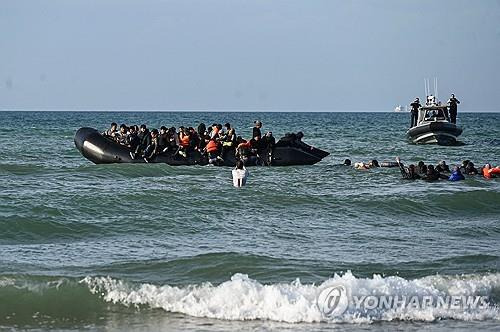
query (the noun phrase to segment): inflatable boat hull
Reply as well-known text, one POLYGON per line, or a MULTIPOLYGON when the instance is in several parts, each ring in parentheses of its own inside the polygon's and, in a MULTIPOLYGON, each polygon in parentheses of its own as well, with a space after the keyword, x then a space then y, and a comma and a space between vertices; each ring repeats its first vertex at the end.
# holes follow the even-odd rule
MULTIPOLYGON (((105 137, 95 129, 84 127, 77 131, 74 138, 75 145, 82 155, 89 160, 97 164, 118 163, 145 163, 144 158, 132 159, 130 155, 131 150, 127 147, 105 137)), ((280 145, 279 141, 273 151, 270 166, 277 166, 302 165, 311 165, 320 161, 330 153, 313 147, 301 142, 297 145, 280 145)), ((149 162, 154 163, 163 163, 171 165, 205 165, 209 164, 207 156, 195 151, 188 154, 187 158, 180 155, 169 152, 162 153, 152 158, 149 162)), ((233 151, 229 151, 223 158, 224 162, 220 165, 227 166, 234 166, 236 162, 233 151)), ((250 159, 246 164, 249 166, 256 164, 254 159, 250 159)))

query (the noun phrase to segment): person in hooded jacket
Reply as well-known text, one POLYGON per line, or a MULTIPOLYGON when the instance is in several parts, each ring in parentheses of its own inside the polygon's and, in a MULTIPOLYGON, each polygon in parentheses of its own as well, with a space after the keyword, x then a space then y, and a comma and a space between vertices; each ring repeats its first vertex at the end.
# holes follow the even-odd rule
POLYGON ((448 180, 451 181, 458 181, 465 180, 465 178, 460 169, 460 167, 456 166, 455 166, 452 173, 449 177, 448 180))

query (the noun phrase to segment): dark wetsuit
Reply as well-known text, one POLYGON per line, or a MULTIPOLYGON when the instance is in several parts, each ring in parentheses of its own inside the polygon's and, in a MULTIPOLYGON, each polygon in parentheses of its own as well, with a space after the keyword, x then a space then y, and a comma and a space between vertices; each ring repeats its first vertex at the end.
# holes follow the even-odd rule
POLYGON ((162 152, 168 147, 169 143, 168 134, 166 133, 162 134, 159 134, 158 137, 158 148, 160 154, 162 152))
POLYGON ((457 112, 458 104, 460 104, 460 101, 454 97, 451 97, 448 102, 449 106, 449 112, 451 120, 452 123, 456 124, 457 112))
POLYGON ((162 151, 159 150, 159 136, 154 137, 156 138, 150 138, 150 143, 144 150, 143 156, 147 158, 151 158, 162 151))
POLYGON ((274 136, 268 136, 266 135, 261 139, 260 143, 259 152, 258 152, 260 157, 262 158, 265 165, 271 165, 272 160, 272 156, 273 150, 276 144, 276 140, 275 140, 274 136))
POLYGON ((475 175, 479 174, 478 168, 477 170, 474 166, 467 166, 465 169, 465 174, 471 175, 475 175))
POLYGON ((137 134, 135 132, 130 134, 127 137, 127 143, 132 151, 135 151, 137 147, 140 143, 140 140, 137 134))
POLYGON ((261 137, 262 137, 261 132, 261 130, 259 128, 255 127, 253 127, 252 138, 252 139, 256 137, 256 136, 261 137))
POLYGON ((421 104, 419 102, 415 101, 414 102, 410 104, 411 108, 411 123, 410 128, 411 128, 417 125, 418 115, 418 110, 421 106, 421 104))
POLYGON ((135 153, 138 153, 145 150, 150 144, 151 146, 151 135, 148 129, 147 128, 144 132, 142 131, 139 132, 138 136, 140 140, 140 142, 135 151, 135 153))
POLYGON ((409 168, 405 168, 403 164, 402 163, 398 163, 402 176, 403 179, 412 180, 421 179, 421 178, 417 173, 413 172, 410 171, 409 168))
POLYGON ((435 170, 433 171, 428 170, 428 171, 423 177, 424 180, 429 182, 436 181, 440 179, 448 179, 448 176, 441 174, 435 170))

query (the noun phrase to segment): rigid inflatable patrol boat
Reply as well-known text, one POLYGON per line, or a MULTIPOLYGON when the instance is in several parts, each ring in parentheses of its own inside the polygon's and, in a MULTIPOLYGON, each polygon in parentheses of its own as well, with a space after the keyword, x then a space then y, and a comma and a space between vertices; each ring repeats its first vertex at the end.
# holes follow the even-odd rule
POLYGON ((455 124, 450 121, 448 107, 438 102, 435 96, 429 94, 425 105, 419 108, 418 113, 417 124, 406 132, 408 139, 413 143, 420 144, 457 145, 457 137, 461 134, 463 130, 455 124))
MULTIPOLYGON (((97 164, 120 163, 145 163, 145 159, 132 159, 130 155, 131 149, 111 139, 104 136, 100 132, 93 128, 83 127, 76 132, 74 139, 75 145, 82 155, 89 160, 97 164)), ((278 141, 270 154, 269 159, 265 164, 272 166, 307 165, 315 164, 330 154, 320 149, 311 146, 298 139, 294 135, 284 137, 278 141)), ((158 154, 147 161, 153 163, 164 163, 170 165, 206 165, 209 163, 206 155, 196 151, 192 151, 185 157, 171 151, 158 154)), ((223 157, 223 161, 218 165, 225 166, 235 166, 236 160, 233 150, 229 150, 223 157)), ((250 159, 245 163, 248 166, 259 164, 255 159, 250 159)))

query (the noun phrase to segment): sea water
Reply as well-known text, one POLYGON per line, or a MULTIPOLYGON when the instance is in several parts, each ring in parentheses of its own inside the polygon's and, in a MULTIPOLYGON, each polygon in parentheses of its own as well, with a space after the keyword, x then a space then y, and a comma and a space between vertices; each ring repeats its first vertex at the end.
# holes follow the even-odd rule
POLYGON ((402 181, 398 168, 381 168, 362 171, 340 165, 346 157, 354 161, 392 161, 399 155, 405 164, 423 162, 435 164, 444 159, 451 166, 468 159, 480 166, 485 163, 500 164, 500 113, 459 113, 459 123, 464 129, 460 145, 451 147, 410 145, 405 137, 409 114, 382 113, 204 112, 0 112, 0 328, 54 330, 181 330, 212 331, 299 330, 303 331, 420 329, 437 330, 497 330, 500 324, 500 180, 471 176, 460 182, 402 181), (239 189, 231 185, 231 168, 208 166, 172 166, 157 164, 130 164, 96 165, 85 159, 73 145, 74 132, 83 125, 104 130, 112 123, 146 124, 150 127, 208 124, 230 122, 241 136, 249 138, 254 119, 263 121, 263 132, 270 131, 278 138, 288 132, 304 131, 304 141, 332 154, 313 166, 251 167, 247 186, 239 189), (490 305, 481 309, 425 308, 378 308, 369 310, 351 305, 341 314, 333 317, 322 315, 318 295, 329 285, 341 286, 353 296, 415 296, 436 299, 451 296, 484 296, 490 305))

